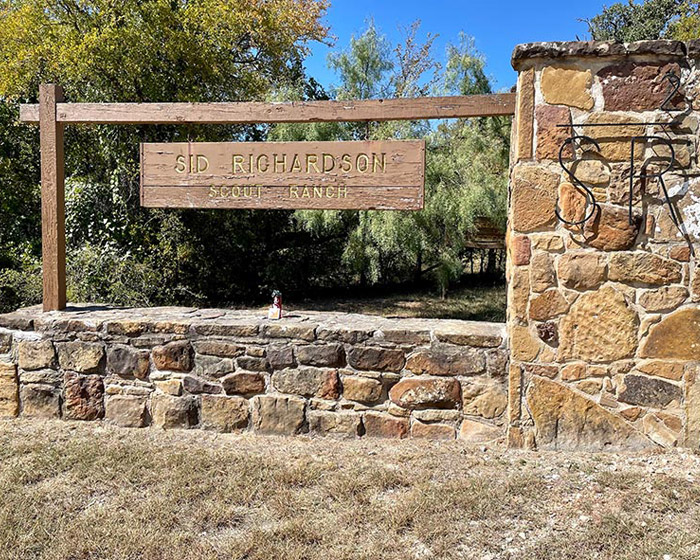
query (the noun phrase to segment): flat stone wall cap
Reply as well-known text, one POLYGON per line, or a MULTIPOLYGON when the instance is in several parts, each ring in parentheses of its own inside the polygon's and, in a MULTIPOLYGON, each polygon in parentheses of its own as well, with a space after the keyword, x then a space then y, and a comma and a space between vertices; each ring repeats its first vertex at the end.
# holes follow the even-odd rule
MULTIPOLYGON (((607 41, 542 42, 521 44, 516 46, 512 54, 511 63, 514 69, 519 70, 524 61, 531 59, 560 59, 570 57, 617 57, 633 55, 648 55, 684 57, 689 50, 689 45, 681 41, 663 40, 651 40, 628 43, 619 43, 607 41)), ((699 45, 693 48, 698 49, 699 45)))
POLYGON ((686 46, 688 56, 694 58, 700 57, 700 39, 695 39, 687 41, 686 46))

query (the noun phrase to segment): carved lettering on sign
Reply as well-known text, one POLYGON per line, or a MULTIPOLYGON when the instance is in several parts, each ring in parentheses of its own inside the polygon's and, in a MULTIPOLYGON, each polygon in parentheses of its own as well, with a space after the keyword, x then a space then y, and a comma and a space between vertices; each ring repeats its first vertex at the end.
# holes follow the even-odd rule
POLYGON ((218 143, 141 144, 141 203, 147 207, 195 208, 346 209, 421 209, 423 205, 425 146, 424 141, 370 141, 362 142, 218 143))

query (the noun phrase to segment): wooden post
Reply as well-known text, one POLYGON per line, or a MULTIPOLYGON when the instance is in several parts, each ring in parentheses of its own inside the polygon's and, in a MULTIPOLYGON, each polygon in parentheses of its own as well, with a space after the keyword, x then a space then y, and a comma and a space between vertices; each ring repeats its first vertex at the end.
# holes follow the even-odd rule
POLYGON ((39 91, 39 104, 41 171, 42 228, 43 284, 43 311, 63 310, 66 306, 66 262, 65 239, 65 198, 64 175, 64 124, 57 122, 56 114, 57 104, 63 101, 63 92, 60 86, 53 84, 41 84, 39 91))

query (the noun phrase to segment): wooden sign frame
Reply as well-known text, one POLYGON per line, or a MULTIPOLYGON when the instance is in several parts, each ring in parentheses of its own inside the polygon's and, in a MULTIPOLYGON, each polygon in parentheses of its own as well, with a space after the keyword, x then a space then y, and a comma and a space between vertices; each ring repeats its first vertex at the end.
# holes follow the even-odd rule
POLYGON ((43 311, 63 310, 66 306, 65 200, 64 153, 64 127, 68 124, 244 124, 310 122, 352 122, 462 118, 490 116, 512 116, 515 112, 515 93, 502 94, 381 100, 299 102, 289 103, 266 103, 256 102, 224 103, 64 103, 62 87, 55 84, 40 84, 38 104, 24 104, 20 106, 20 121, 40 125, 42 216, 43 311))
POLYGON ((155 208, 278 209, 379 210, 419 210, 423 208, 425 172, 425 140, 384 140, 376 141, 234 142, 160 143, 141 143, 140 197, 142 206, 155 208))

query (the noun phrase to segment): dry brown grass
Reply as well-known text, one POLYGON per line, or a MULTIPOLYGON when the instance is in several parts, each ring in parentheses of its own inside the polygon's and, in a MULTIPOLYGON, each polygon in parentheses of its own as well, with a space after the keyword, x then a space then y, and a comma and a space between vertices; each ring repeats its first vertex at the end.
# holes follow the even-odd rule
POLYGON ((700 456, 678 451, 662 455, 609 455, 518 452, 468 447, 460 443, 365 440, 341 442, 327 439, 258 437, 251 435, 219 435, 193 431, 119 430, 95 424, 15 421, 0 423, 0 558, 5 559, 264 559, 334 560, 339 559, 587 559, 700 559, 700 456))

